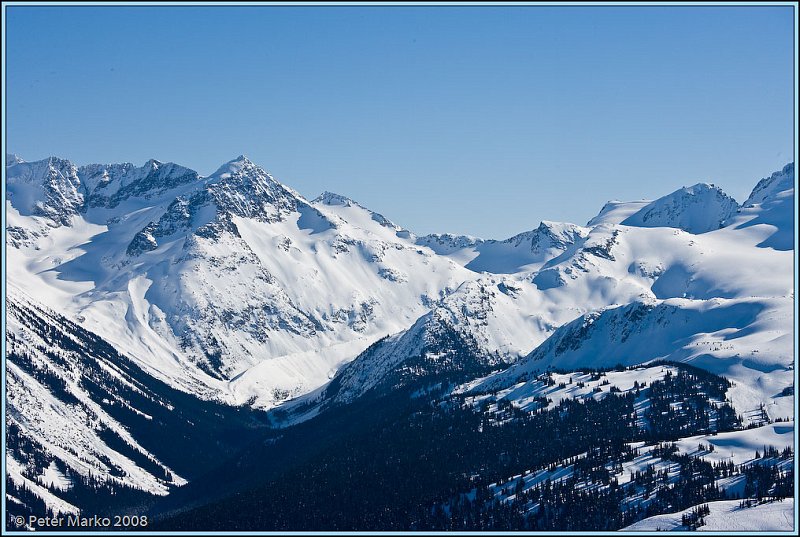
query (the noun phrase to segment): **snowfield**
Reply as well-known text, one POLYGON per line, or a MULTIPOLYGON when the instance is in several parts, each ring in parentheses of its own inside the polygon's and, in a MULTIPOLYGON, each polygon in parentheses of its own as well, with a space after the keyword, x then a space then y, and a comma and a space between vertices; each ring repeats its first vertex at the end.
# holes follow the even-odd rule
MULTIPOLYGON (((696 531, 719 532, 793 532, 795 527, 794 522, 794 500, 790 498, 782 501, 775 501, 742 508, 739 500, 732 500, 707 503, 712 513, 704 518, 705 524, 699 527, 696 531)), ((681 523, 682 515, 690 513, 693 507, 680 512, 654 516, 638 522, 620 531, 644 532, 663 531, 688 531, 681 523)))

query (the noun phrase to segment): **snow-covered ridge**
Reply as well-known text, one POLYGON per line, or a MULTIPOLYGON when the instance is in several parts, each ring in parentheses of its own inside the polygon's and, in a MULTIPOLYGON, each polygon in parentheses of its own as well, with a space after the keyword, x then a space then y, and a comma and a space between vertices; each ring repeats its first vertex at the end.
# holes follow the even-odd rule
POLYGON ((751 207, 756 204, 761 204, 770 197, 773 197, 780 193, 794 188, 794 163, 789 163, 781 170, 774 173, 770 176, 762 179, 759 181, 746 201, 741 205, 744 207, 751 207))
POLYGON ((84 166, 78 169, 78 174, 87 192, 87 206, 92 207, 115 207, 121 202, 131 198, 142 197, 147 199, 185 184, 199 181, 199 175, 192 170, 172 163, 164 163, 151 159, 143 166, 138 168, 131 164, 91 165, 84 166))
POLYGON ((534 230, 521 233, 501 242, 518 246, 524 243, 530 246, 531 250, 536 250, 540 251, 549 248, 558 248, 565 249, 576 242, 581 238, 585 237, 587 230, 573 224, 547 221, 542 221, 538 227, 534 230))
POLYGON ((342 195, 326 191, 310 202, 313 205, 323 205, 328 207, 357 208, 367 213, 373 221, 388 229, 393 230, 397 236, 406 239, 413 239, 413 234, 409 231, 396 224, 382 215, 365 207, 352 199, 342 195))
POLYGON ((547 262, 562 254, 587 236, 589 229, 568 223, 542 221, 536 229, 523 232, 504 240, 487 240, 465 235, 437 234, 426 235, 417 239, 416 243, 430 248, 437 254, 446 256, 469 269, 478 272, 487 272, 499 274, 510 274, 527 271, 531 272, 540 268, 547 262))
POLYGON ((624 220, 637 212, 643 207, 650 203, 650 200, 642 200, 625 202, 617 200, 611 200, 604 205, 599 213, 586 224, 587 227, 593 227, 602 224, 619 224, 624 220))
MULTIPOLYGON (((504 361, 518 363, 486 380, 488 387, 504 386, 525 375, 552 367, 564 368, 639 364, 658 359, 688 362, 735 380, 730 396, 746 412, 764 405, 771 417, 791 416, 791 398, 780 396, 792 382, 792 257, 789 252, 765 246, 765 239, 774 235, 775 227, 753 225, 764 217, 760 208, 754 208, 737 215, 730 225, 697 235, 670 226, 638 227, 603 222, 591 228, 544 222, 538 229, 505 241, 481 241, 467 249, 482 257, 488 246, 523 247, 527 250, 538 240, 554 247, 539 268, 502 277, 489 274, 461 286, 434 307, 440 318, 454 319, 452 326, 465 331, 485 356, 497 351, 504 361), (560 241, 556 230, 568 231, 567 240, 560 241)), ((412 331, 384 340, 379 351, 361 356, 350 365, 371 371, 372 378, 387 374, 380 357, 394 357, 383 364, 390 368, 419 351, 410 342, 412 331)), ((789 202, 768 209, 773 217, 792 213, 789 202)), ((702 187, 698 198, 716 199, 715 189, 702 187)), ((343 376, 334 382, 348 385, 350 381, 343 376)), ((686 206, 696 210, 694 200, 686 206)), ((671 214, 680 220, 681 211, 671 214)), ((465 264, 472 269, 474 260, 465 264)))
POLYGON ((735 384, 729 394, 735 406, 743 411, 752 411, 764 403, 770 417, 779 418, 793 415, 791 398, 780 396, 793 386, 793 355, 790 347, 791 319, 786 317, 791 308, 791 298, 749 298, 732 300, 719 299, 701 300, 670 299, 631 303, 588 313, 562 326, 528 356, 500 374, 487 378, 483 384, 486 388, 496 389, 511 385, 519 379, 551 368, 570 369, 583 366, 602 367, 627 366, 663 359, 690 364, 734 380, 735 384), (773 340, 775 333, 786 335, 773 340), (769 325, 774 331, 764 330, 769 325))
POLYGON ((17 211, 26 216, 36 216, 45 218, 55 227, 70 224, 70 218, 80 212, 83 208, 85 197, 78 174, 78 169, 69 161, 54 157, 45 160, 29 163, 18 161, 7 167, 6 176, 6 187, 9 199, 17 211))
MULTIPOLYGON (((158 248, 160 238, 171 237, 181 231, 193 233, 205 238, 219 238, 223 232, 239 234, 232 219, 236 217, 253 219, 266 222, 281 221, 307 203, 274 179, 266 172, 243 156, 224 164, 213 174, 199 182, 194 189, 175 198, 157 221, 151 221, 135 235, 127 250, 129 255, 134 256, 158 248)), ((181 170, 178 183, 169 183, 165 190, 173 189, 188 177, 191 182, 197 178, 196 174, 184 174, 181 170)), ((324 220, 321 214, 317 213, 318 218, 324 220)), ((334 227, 329 222, 327 227, 334 227)))
POLYGON ((647 204, 638 211, 621 222, 621 224, 642 227, 675 227, 694 234, 704 233, 722 227, 726 221, 736 214, 738 207, 738 203, 719 188, 711 184, 699 183, 690 187, 685 187, 647 204))
POLYGON ((348 207, 355 205, 361 206, 357 202, 345 196, 331 192, 325 191, 311 202, 314 203, 321 203, 325 205, 339 205, 348 207))
POLYGON ((6 167, 11 166, 18 163, 24 162, 24 160, 19 156, 15 154, 8 154, 7 152, 6 157, 6 167))
POLYGON ((486 242, 482 239, 468 235, 455 235, 447 233, 441 234, 430 234, 417 238, 417 244, 423 245, 432 249, 439 254, 452 252, 454 250, 471 247, 486 242))

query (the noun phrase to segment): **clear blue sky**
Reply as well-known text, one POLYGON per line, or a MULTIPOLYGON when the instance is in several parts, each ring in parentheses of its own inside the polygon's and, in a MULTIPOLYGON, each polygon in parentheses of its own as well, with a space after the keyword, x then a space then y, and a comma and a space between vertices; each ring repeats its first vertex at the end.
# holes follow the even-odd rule
POLYGON ((536 226, 541 219, 586 223, 607 200, 653 198, 699 181, 715 182, 741 202, 759 179, 793 160, 793 15, 791 7, 525 7, 311 7, 99 7, 10 7, 7 12, 7 149, 30 161, 57 154, 78 163, 129 161, 140 164, 151 158, 180 163, 206 174, 242 153, 309 198, 327 189, 351 197, 417 233, 450 232, 501 239, 536 226))

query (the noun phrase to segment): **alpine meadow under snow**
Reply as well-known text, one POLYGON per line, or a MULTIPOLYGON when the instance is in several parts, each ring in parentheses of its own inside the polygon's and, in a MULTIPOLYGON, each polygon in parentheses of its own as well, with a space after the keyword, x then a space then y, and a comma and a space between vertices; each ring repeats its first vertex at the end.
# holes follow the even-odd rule
POLYGON ((417 452, 434 462, 440 448, 397 440, 388 429, 420 431, 420 439, 465 422, 462 440, 480 443, 480 434, 516 439, 486 448, 485 459, 440 465, 459 480, 432 482, 426 494, 412 495, 387 469, 373 491, 409 515, 370 516, 386 506, 377 505, 329 519, 314 512, 335 487, 364 488, 357 477, 316 481, 306 529, 614 529, 793 530, 793 501, 763 503, 786 495, 794 468, 794 163, 755 183, 752 193, 741 205, 717 186, 700 182, 651 201, 610 201, 585 225, 544 221, 504 241, 441 233, 422 237, 342 195, 327 192, 310 201, 241 155, 207 177, 174 163, 76 165, 55 157, 32 163, 6 156, 7 336, 7 510, 19 514, 125 512, 147 513, 165 529, 191 529, 205 519, 234 524, 237 510, 255 513, 234 529, 294 529, 290 509, 283 518, 256 517, 280 506, 248 503, 247 491, 318 475, 319 468, 347 468, 361 459, 337 459, 354 438, 386 438, 389 459, 417 452), (582 414, 624 417, 624 430, 609 426, 609 451, 595 453, 598 432, 558 427, 582 414), (529 451, 548 430, 562 437, 565 452, 529 451), (615 516, 577 517, 585 501, 615 516), (555 512, 556 498, 574 512, 555 512), (708 470, 710 482, 690 477, 708 470))

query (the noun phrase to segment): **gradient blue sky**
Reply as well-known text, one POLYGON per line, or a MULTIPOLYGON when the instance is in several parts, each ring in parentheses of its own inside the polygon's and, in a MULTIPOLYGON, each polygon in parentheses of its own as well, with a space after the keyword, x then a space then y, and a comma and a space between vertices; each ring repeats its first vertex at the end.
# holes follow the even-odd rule
POLYGON ((7 149, 30 161, 57 154, 78 163, 129 161, 140 164, 151 158, 180 163, 206 174, 242 153, 309 198, 327 189, 351 197, 417 233, 449 232, 501 239, 536 226, 541 219, 586 223, 607 200, 653 198, 699 181, 715 182, 741 202, 759 179, 793 160, 794 32, 792 7, 427 6, 63 7, 8 6, 7 13, 7 149))

